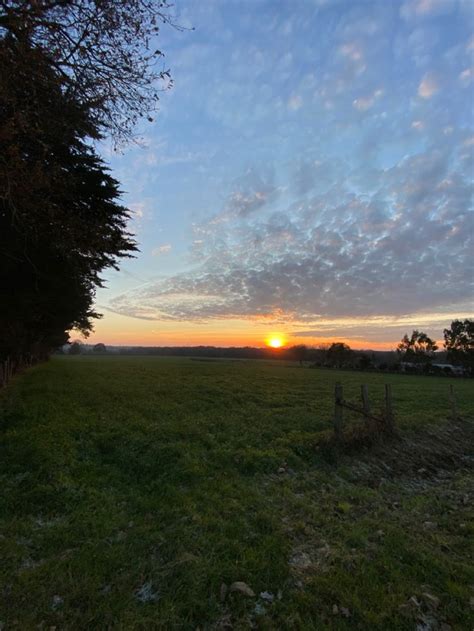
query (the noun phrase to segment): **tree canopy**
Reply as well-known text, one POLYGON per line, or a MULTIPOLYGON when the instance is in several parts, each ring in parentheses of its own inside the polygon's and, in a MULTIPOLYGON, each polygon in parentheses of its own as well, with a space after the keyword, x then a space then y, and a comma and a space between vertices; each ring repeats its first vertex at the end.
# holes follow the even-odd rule
POLYGON ((447 351, 448 356, 448 360, 455 364, 460 364, 472 373, 474 372, 474 320, 467 319, 463 320, 453 320, 449 329, 444 329, 444 346, 447 351))
POLYGON ((438 350, 438 345, 425 333, 414 329, 410 337, 406 333, 398 345, 397 350, 398 355, 403 361, 417 363, 429 363, 432 359, 436 350, 438 350))
POLYGON ((342 367, 346 364, 352 359, 353 353, 352 349, 346 344, 341 342, 332 343, 326 351, 326 361, 331 365, 337 367, 342 367))
POLYGON ((64 89, 68 95, 87 108, 99 128, 112 134, 118 141, 129 138, 137 119, 156 110, 160 90, 171 86, 170 70, 164 67, 164 55, 156 46, 156 39, 162 24, 174 24, 170 4, 165 0, 0 0, 0 36, 8 37, 18 42, 28 42, 30 48, 44 52, 60 77, 64 89))
POLYGON ((156 48, 156 37, 162 24, 172 24, 171 5, 163 0, 0 0, 0 291, 2 298, 0 312, 0 359, 9 358, 15 362, 41 358, 68 340, 68 331, 75 329, 87 335, 92 328, 92 320, 100 316, 93 307, 96 288, 102 285, 101 273, 108 267, 117 268, 120 258, 132 256, 137 247, 127 230, 128 210, 121 204, 119 184, 112 176, 92 145, 106 133, 118 141, 130 139, 135 121, 156 109, 159 90, 170 85, 170 73, 163 65, 163 53, 156 48))

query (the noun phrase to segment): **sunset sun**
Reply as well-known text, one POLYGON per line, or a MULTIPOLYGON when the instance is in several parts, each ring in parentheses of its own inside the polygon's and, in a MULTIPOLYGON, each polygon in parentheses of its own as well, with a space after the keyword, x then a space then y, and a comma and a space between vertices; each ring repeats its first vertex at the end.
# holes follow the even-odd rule
POLYGON ((279 335, 273 335, 266 339, 266 343, 269 347, 277 349, 282 347, 285 343, 285 340, 283 336, 279 335))

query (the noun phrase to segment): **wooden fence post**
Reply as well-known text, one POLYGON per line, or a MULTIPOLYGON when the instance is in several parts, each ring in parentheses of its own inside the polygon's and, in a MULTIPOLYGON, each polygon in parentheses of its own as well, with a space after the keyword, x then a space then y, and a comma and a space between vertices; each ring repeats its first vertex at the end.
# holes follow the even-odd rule
POLYGON ((451 408, 451 414, 453 419, 457 419, 458 415, 457 414, 457 410, 456 399, 454 391, 454 386, 450 383, 449 390, 449 396, 451 408))
POLYGON ((364 414, 366 417, 370 415, 370 405, 368 393, 368 389, 367 385, 361 385, 361 391, 362 405, 364 414))
POLYGON ((393 411, 392 394, 391 385, 386 383, 385 388, 385 421, 386 429, 390 432, 394 432, 394 420, 393 411))
POLYGON ((334 428, 336 439, 339 440, 342 438, 343 412, 342 401, 343 403, 343 387, 341 383, 337 382, 335 386, 335 405, 334 424, 334 428))

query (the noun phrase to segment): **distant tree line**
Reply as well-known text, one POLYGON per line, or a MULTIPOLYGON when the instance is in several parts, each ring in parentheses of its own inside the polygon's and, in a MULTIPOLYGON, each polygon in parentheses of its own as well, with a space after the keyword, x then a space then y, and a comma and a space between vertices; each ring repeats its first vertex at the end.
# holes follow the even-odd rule
POLYGON ((18 366, 42 359, 68 340, 68 331, 75 329, 86 336, 91 332, 93 319, 101 316, 93 308, 96 288, 102 285, 101 274, 105 268, 117 267, 119 259, 133 255, 137 248, 127 229, 128 211, 120 202, 119 186, 94 148, 94 142, 109 134, 119 142, 130 138, 135 120, 156 107, 156 79, 168 79, 169 71, 156 68, 162 52, 147 49, 150 38, 157 33, 160 23, 169 22, 168 3, 154 0, 0 0, 0 369, 7 361, 9 374, 18 366))
POLYGON ((90 346, 81 345, 77 340, 69 348, 69 354, 91 353, 98 354, 107 353, 125 355, 171 356, 209 359, 227 358, 232 359, 272 359, 297 362, 301 365, 339 369, 384 371, 433 374, 453 374, 446 362, 462 368, 465 375, 474 375, 474 320, 454 320, 449 329, 444 330, 444 351, 439 351, 438 346, 424 333, 417 330, 404 336, 395 351, 360 351, 351 349, 346 343, 338 342, 312 347, 302 344, 279 349, 248 347, 217 347, 213 346, 175 347, 107 347, 101 343, 90 346))

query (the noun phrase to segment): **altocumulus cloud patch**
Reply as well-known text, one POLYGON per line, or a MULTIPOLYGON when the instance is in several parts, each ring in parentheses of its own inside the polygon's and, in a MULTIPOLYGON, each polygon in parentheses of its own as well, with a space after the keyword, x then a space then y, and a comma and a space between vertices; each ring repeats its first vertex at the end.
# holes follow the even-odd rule
POLYGON ((347 165, 329 160, 310 160, 298 166, 291 179, 275 183, 253 178, 254 186, 232 193, 221 211, 195 227, 194 264, 192 271, 175 275, 116 297, 109 306, 128 316, 181 320, 205 320, 217 318, 250 318, 282 313, 299 321, 322 317, 394 315, 432 309, 448 304, 465 303, 472 294, 472 267, 470 260, 472 246, 471 181, 473 143, 465 131, 446 134, 440 129, 437 138, 426 150, 403 158, 390 169, 374 169, 369 173, 356 166, 347 172, 347 165), (296 191, 300 194, 291 198, 283 191, 296 191))

